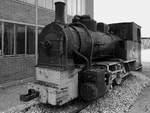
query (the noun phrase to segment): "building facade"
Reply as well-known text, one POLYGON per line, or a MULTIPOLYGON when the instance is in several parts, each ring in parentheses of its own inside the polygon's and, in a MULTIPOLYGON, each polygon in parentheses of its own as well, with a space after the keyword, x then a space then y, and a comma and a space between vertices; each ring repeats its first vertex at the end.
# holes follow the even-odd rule
MULTIPOLYGON (((37 40, 36 33, 40 33, 43 27, 54 20, 55 12, 55 7, 54 3, 57 1, 55 0, 5 0, 0 0, 0 83, 8 82, 14 80, 18 80, 34 76, 35 74, 36 56, 37 48, 36 44, 37 40), (36 4, 38 4, 38 7, 36 7, 36 4)), ((93 18, 93 0, 63 0, 66 2, 66 6, 67 22, 70 23, 73 16, 77 14, 80 15, 87 14, 92 16, 93 18)))
POLYGON ((141 49, 150 49, 150 37, 142 37, 141 40, 141 49))

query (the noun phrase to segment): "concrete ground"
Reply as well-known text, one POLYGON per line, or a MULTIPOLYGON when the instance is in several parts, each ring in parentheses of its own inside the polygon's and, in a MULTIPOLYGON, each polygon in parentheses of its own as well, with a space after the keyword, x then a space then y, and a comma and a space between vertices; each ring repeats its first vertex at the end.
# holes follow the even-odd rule
POLYGON ((30 77, 30 78, 23 79, 21 80, 13 81, 1 84, 0 85, 0 113, 3 111, 5 111, 10 108, 15 107, 21 104, 22 104, 24 103, 20 102, 19 95, 24 94, 28 91, 27 90, 26 86, 27 82, 32 82, 36 79, 34 77, 30 77))
POLYGON ((2 87, 0 90, 0 113, 3 111, 5 111, 10 108, 13 107, 14 107, 21 104, 21 102, 19 100, 19 95, 25 93, 26 91, 25 85, 21 84, 23 85, 12 86, 14 87, 8 87, 4 89, 2 87))
POLYGON ((135 104, 133 105, 129 111, 129 113, 150 113, 150 87, 147 88, 143 91, 141 95, 137 100, 135 104))
POLYGON ((146 87, 140 96, 135 103, 131 108, 129 111, 129 113, 150 113, 150 87, 147 87, 147 89, 146 87))
MULTIPOLYGON (((145 89, 137 100, 136 102, 131 108, 129 112, 130 113, 150 113, 150 87, 149 87, 145 88, 145 89)), ((143 73, 149 77, 150 79, 150 50, 143 50, 142 53, 142 57, 141 55, 142 59, 143 69, 143 73)))
MULTIPOLYGON (((20 94, 24 94, 26 91, 26 85, 24 84, 18 84, 20 85, 15 84, 15 86, 10 86, 8 87, 6 83, 6 85, 7 87, 5 88, 0 87, 0 113, 3 111, 5 111, 9 108, 17 106, 23 103, 21 101, 20 103, 19 96, 20 94)), ((136 102, 131 108, 129 112, 130 113, 150 113, 150 87, 147 87, 142 93, 140 97, 138 98, 136 102)), ((149 78, 150 76, 150 50, 144 50, 146 51, 142 51, 142 56, 143 68, 144 66, 143 70, 143 73, 147 75, 149 78)), ((9 84, 12 85, 14 84, 9 84)))

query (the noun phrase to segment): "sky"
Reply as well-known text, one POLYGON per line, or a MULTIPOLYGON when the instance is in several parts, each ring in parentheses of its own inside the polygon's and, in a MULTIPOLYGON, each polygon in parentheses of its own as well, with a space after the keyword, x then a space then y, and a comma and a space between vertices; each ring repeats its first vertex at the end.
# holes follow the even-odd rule
POLYGON ((150 0, 94 0, 94 19, 99 22, 103 22, 108 24, 112 23, 125 22, 134 22, 141 26, 141 33, 142 37, 150 37, 150 0))

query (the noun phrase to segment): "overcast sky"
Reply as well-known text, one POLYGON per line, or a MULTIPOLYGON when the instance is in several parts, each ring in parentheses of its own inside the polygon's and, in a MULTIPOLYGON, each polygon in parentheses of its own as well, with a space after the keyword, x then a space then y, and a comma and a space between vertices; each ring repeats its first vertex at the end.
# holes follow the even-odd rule
POLYGON ((142 35, 144 37, 150 37, 150 0, 94 0, 94 16, 95 20, 103 22, 109 24, 109 23, 126 22, 134 22, 141 26, 142 28, 141 36, 142 35))

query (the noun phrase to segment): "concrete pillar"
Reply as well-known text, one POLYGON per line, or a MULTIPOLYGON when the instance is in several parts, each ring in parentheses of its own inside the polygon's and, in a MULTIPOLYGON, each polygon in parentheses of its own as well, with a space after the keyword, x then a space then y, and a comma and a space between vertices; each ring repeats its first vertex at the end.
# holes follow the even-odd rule
POLYGON ((93 19, 94 15, 94 0, 85 0, 85 5, 86 3, 85 8, 85 14, 90 15, 93 19))

